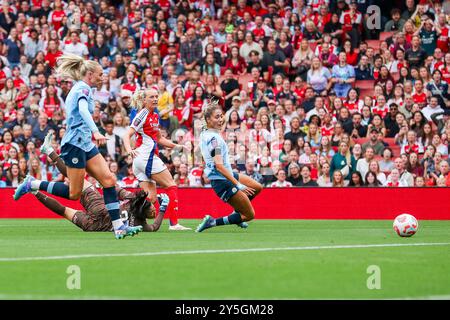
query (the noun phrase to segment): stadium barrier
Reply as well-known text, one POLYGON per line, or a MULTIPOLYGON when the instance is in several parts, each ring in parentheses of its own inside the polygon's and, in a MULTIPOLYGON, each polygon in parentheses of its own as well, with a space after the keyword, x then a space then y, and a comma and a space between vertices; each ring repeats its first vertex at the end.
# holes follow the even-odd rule
MULTIPOLYGON (((450 220, 450 188, 329 188, 266 188, 254 201, 254 205, 257 219, 393 219, 397 215, 403 213, 409 213, 422 220, 450 220)), ((231 207, 220 200, 214 193, 212 189, 206 188, 182 188, 178 190, 180 219, 201 219, 206 213, 215 217, 231 213, 231 207)), ((57 218, 58 216, 47 209, 31 194, 26 195, 19 201, 14 201, 12 197, 14 190, 10 188, 0 189, 0 218, 57 218)), ((79 202, 57 198, 65 205, 75 209, 82 209, 79 202)))

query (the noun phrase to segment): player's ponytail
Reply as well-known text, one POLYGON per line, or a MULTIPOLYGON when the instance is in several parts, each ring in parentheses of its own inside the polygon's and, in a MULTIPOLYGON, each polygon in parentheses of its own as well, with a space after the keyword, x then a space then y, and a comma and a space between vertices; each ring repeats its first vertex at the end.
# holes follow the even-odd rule
POLYGON ((143 90, 136 90, 131 99, 130 105, 136 109, 138 113, 143 107, 144 105, 145 96, 146 94, 145 89, 143 90))
POLYGON ((95 61, 90 60, 86 60, 82 57, 72 54, 65 54, 57 59, 57 64, 56 73, 59 77, 64 78, 69 78, 76 81, 82 80, 88 71, 95 71, 96 68, 100 67, 99 63, 95 61))

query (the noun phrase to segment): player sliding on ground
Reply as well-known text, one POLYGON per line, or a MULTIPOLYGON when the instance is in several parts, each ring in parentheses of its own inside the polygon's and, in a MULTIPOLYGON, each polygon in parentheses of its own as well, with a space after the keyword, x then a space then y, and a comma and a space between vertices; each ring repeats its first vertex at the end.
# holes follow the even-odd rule
POLYGON ((98 144, 105 144, 106 138, 99 131, 91 115, 94 110, 94 101, 91 87, 97 87, 102 81, 103 69, 99 63, 76 55, 68 54, 57 59, 58 67, 56 71, 59 76, 66 79, 72 79, 74 83, 65 101, 65 109, 67 120, 67 128, 61 143, 61 157, 67 167, 67 176, 69 180, 69 187, 61 182, 49 182, 43 181, 38 184, 29 175, 17 189, 14 198, 18 199, 21 195, 30 191, 32 187, 66 199, 77 200, 81 197, 86 171, 102 185, 104 202, 111 219, 116 239, 121 239, 127 236, 136 234, 142 230, 141 226, 133 227, 129 226, 120 219, 120 206, 116 190, 116 177, 109 169, 105 159, 100 155, 96 145, 92 141, 92 135, 98 144))
MULTIPOLYGON (((112 223, 101 194, 91 183, 85 180, 80 200, 81 205, 84 207, 85 211, 80 211, 63 205, 56 200, 36 190, 30 190, 42 204, 55 213, 67 219, 84 231, 109 231, 113 230, 112 223)), ((150 232, 154 232, 158 231, 162 222, 166 210, 170 200, 166 194, 161 194, 158 199, 160 203, 159 212, 153 224, 147 224, 146 219, 155 217, 155 208, 147 199, 147 193, 142 190, 135 192, 130 192, 124 189, 117 187, 116 189, 120 202, 120 210, 122 213, 122 219, 128 220, 130 226, 143 226, 143 231, 150 232)), ((53 138, 53 133, 48 133, 41 148, 41 153, 47 154, 62 174, 66 177, 67 173, 67 167, 50 145, 53 138)), ((35 180, 37 185, 41 181, 35 180)), ((26 193, 22 192, 20 197, 17 200, 26 193)))
POLYGON ((253 220, 255 213, 250 201, 262 190, 262 186, 257 182, 247 176, 233 172, 229 160, 229 155, 228 146, 221 136, 220 133, 224 120, 222 109, 216 102, 208 103, 208 105, 203 112, 206 127, 200 136, 201 142, 200 149, 205 162, 205 172, 216 194, 225 202, 231 205, 235 209, 230 215, 215 219, 208 215, 205 216, 201 224, 197 227, 196 232, 200 232, 212 227, 230 224, 235 224, 243 227, 247 227, 245 221, 253 220))
POLYGON ((146 89, 135 93, 133 100, 134 107, 139 110, 123 139, 125 149, 127 153, 133 157, 133 171, 139 182, 140 187, 148 193, 151 201, 157 207, 155 182, 163 188, 170 199, 170 203, 167 212, 170 223, 169 230, 192 230, 183 226, 178 223, 178 195, 177 186, 166 166, 158 156, 158 152, 157 143, 170 149, 178 146, 182 147, 161 136, 159 128, 159 116, 155 111, 158 106, 159 92, 155 89, 146 89), (137 134, 136 149, 131 149, 131 137, 137 134))

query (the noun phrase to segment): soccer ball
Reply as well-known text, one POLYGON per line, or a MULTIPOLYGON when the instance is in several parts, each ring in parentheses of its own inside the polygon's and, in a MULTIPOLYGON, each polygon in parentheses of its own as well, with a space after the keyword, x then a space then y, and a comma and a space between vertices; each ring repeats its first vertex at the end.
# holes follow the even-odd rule
POLYGON ((401 237, 410 237, 416 233, 418 229, 418 222, 416 218, 409 214, 405 213, 396 217, 393 224, 393 228, 396 233, 401 237))

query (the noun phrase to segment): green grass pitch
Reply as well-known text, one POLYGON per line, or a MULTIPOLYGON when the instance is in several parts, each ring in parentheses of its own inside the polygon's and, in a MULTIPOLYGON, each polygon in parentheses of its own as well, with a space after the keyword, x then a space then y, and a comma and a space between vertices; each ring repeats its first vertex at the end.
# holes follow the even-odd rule
MULTIPOLYGON (((408 299, 439 298, 450 299, 450 221, 419 221, 419 232, 411 238, 399 238, 392 229, 392 221, 255 220, 246 231, 233 226, 218 227, 201 233, 168 231, 166 220, 159 232, 141 234, 135 237, 116 241, 111 233, 84 233, 67 221, 59 220, 0 220, 0 299, 237 299, 408 299), (72 264, 79 267, 81 289, 67 289, 68 269, 72 264), (379 266, 378 289, 368 289, 367 283, 376 276, 369 266, 379 266), (406 246, 388 246, 391 244, 400 244, 406 246), (412 245, 425 243, 433 245, 412 245)), ((182 224, 195 228, 199 220, 184 220, 182 224)))

